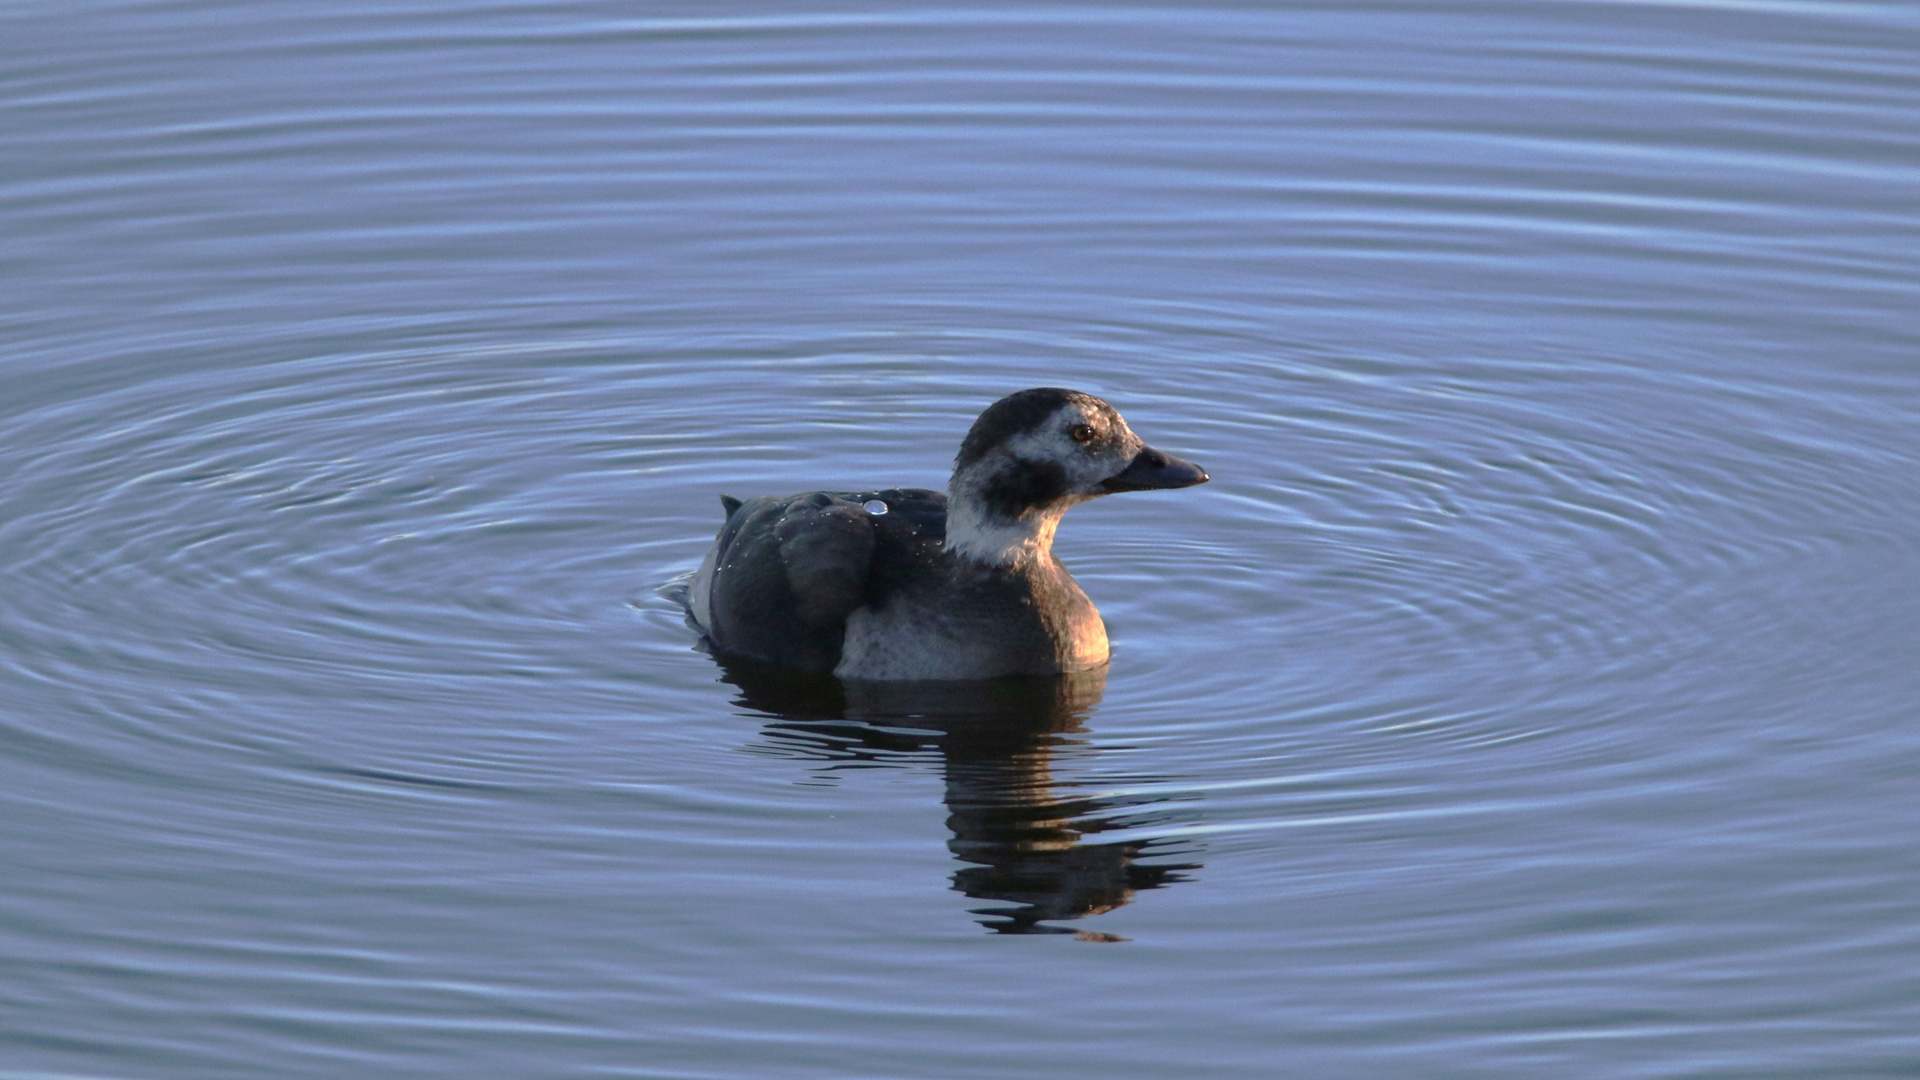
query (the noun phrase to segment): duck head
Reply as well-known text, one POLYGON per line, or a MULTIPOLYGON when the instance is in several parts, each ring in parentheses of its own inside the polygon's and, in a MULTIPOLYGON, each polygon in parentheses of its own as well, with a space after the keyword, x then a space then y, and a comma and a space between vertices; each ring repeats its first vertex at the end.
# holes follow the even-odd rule
POLYGON ((962 444, 949 487, 947 547, 958 554, 994 565, 1010 566, 1047 557, 1061 516, 1074 505, 1113 492, 1181 488, 1208 481, 1208 474, 1201 467, 1146 446, 1109 403, 1091 395, 1061 388, 1036 388, 1017 392, 990 405, 975 422, 962 444))

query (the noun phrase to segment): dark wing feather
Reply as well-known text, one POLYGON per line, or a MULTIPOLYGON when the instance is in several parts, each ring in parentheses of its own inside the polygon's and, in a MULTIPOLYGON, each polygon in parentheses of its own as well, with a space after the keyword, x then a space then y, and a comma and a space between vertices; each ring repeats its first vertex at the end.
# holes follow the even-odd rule
POLYGON ((797 618, 811 628, 839 633, 850 613, 865 603, 874 547, 874 530, 870 517, 858 503, 821 493, 790 501, 774 528, 797 618))
POLYGON ((942 493, 915 489, 892 489, 875 492, 843 493, 814 492, 782 498, 762 497, 728 505, 729 516, 720 533, 716 572, 711 589, 712 620, 709 635, 718 652, 791 669, 828 673, 838 664, 848 615, 874 599, 907 564, 933 557, 944 535, 945 501, 942 493), (876 497, 888 503, 889 514, 870 515, 863 505, 876 497))

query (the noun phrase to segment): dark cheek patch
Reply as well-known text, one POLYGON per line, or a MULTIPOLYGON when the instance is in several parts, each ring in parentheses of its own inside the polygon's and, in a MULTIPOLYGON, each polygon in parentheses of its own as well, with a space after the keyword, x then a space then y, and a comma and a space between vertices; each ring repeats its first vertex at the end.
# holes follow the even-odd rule
POLYGON ((1049 504, 1063 497, 1069 491, 1066 469, 1060 463, 1048 461, 1037 462, 1015 459, 1008 466, 997 473, 985 487, 982 500, 990 514, 1007 519, 1017 519, 1030 510, 1049 504))

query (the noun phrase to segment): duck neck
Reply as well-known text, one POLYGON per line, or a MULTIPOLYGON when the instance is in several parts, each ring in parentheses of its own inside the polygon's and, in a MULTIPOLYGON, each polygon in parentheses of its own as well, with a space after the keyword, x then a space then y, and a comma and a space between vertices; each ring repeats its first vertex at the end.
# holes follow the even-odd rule
POLYGON ((1067 507, 1063 505, 1029 508, 1019 513, 1009 514, 982 498, 977 490, 957 476, 950 486, 945 547, 954 554, 988 565, 1009 568, 1045 565, 1051 558, 1051 548, 1061 519, 1067 507))
POLYGON ((1041 565, 1050 559, 1053 540, 1060 520, 1060 513, 1038 514, 1025 518, 1009 519, 978 513, 977 508, 950 503, 946 537, 946 550, 981 563, 1009 568, 1041 565))

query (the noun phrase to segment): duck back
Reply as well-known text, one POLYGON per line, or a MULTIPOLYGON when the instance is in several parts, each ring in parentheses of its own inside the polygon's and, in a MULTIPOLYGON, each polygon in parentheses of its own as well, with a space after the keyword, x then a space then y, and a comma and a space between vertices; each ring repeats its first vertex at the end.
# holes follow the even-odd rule
POLYGON ((945 534, 946 496, 926 489, 888 489, 862 492, 812 492, 789 496, 724 501, 730 514, 691 587, 691 612, 718 653, 789 669, 823 673, 832 672, 840 661, 848 617, 855 611, 886 599, 940 563, 945 534), (871 512, 877 502, 885 512, 871 512))

